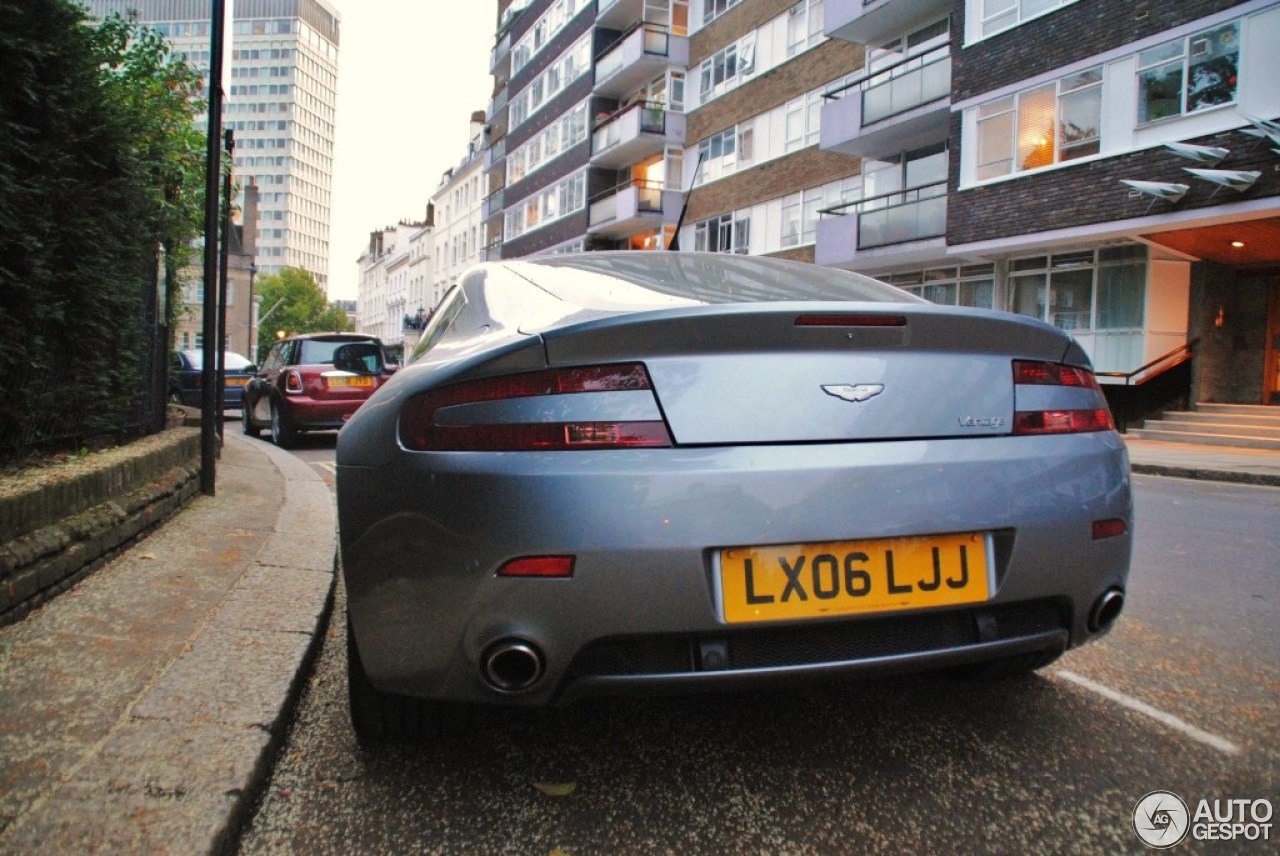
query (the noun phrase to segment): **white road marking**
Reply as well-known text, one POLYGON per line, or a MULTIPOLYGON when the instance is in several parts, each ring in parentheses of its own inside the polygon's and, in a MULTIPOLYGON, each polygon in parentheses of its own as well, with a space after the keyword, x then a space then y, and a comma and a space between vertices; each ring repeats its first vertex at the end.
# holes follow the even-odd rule
POLYGON ((1226 739, 1198 728, 1173 715, 1132 697, 1093 681, 1069 670, 1055 669, 1052 673, 1136 712, 1146 716, 1196 741, 1228 755, 1240 755, 1243 751, 1240 747, 1226 739))

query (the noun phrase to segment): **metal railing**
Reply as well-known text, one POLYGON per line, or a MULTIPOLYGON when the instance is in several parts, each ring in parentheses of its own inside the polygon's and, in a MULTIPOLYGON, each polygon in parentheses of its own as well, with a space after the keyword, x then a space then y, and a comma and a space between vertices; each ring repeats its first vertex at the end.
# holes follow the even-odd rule
POLYGON ((601 82, 619 71, 623 66, 623 53, 619 48, 638 30, 643 29, 643 53, 658 56, 669 56, 670 46, 670 32, 667 26, 638 22, 599 52, 596 57, 596 68, 595 79, 601 82))
POLYGON ((1151 414, 1168 408, 1171 404, 1182 410, 1189 406, 1192 378, 1192 369, 1197 347, 1201 340, 1197 337, 1129 372, 1098 372, 1097 377, 1117 379, 1123 383, 1105 383, 1101 385, 1119 430, 1125 432, 1129 423, 1142 420, 1151 414))
POLYGON ((899 61, 892 65, 868 73, 843 86, 822 94, 824 99, 837 100, 852 91, 860 92, 862 100, 862 121, 865 126, 950 95, 950 47, 945 45, 899 61))
POLYGON ((662 194, 665 187, 664 182, 639 179, 634 179, 619 184, 594 196, 589 201, 589 225, 594 226, 617 219, 617 201, 619 196, 633 187, 636 189, 636 212, 662 212, 662 194))
POLYGON ((858 218, 858 249, 865 249, 944 235, 946 227, 946 181, 884 194, 819 210, 819 216, 856 214, 858 218))
POLYGON ((599 118, 593 126, 592 143, 592 153, 602 152, 622 141, 622 126, 620 120, 633 111, 640 110, 638 126, 638 133, 647 133, 666 134, 666 112, 665 104, 659 102, 639 101, 599 118))

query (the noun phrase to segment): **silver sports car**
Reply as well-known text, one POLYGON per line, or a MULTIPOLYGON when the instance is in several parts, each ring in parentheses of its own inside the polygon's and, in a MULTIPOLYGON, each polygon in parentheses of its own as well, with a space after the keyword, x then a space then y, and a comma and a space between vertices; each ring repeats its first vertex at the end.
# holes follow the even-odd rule
POLYGON ((558 705, 590 694, 746 687, 799 678, 840 678, 872 672, 955 667, 982 677, 1035 669, 1109 629, 1122 607, 1131 551, 1132 512, 1127 455, 1085 354, 1069 335, 1044 323, 1005 313, 937 306, 866 277, 800 263, 722 254, 623 252, 564 255, 479 265, 443 299, 406 366, 371 397, 339 435, 336 465, 341 562, 347 593, 352 724, 364 739, 408 737, 446 727, 471 704, 558 705))

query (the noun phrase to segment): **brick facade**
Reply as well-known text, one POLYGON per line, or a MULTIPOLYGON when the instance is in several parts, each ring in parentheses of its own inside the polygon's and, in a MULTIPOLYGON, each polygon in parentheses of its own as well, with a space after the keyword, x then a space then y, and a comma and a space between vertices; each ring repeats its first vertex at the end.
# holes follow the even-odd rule
POLYGON ((1266 323, 1270 285, 1280 272, 1236 272, 1229 268, 1207 262, 1194 265, 1189 320, 1189 338, 1199 337, 1196 378, 1192 393, 1195 401, 1242 404, 1263 404, 1263 389, 1265 377, 1266 323), (1222 327, 1214 325, 1220 309, 1222 313, 1222 327))
POLYGON ((817 147, 810 147, 780 158, 771 160, 702 187, 695 188, 689 195, 686 223, 693 223, 715 215, 774 199, 860 173, 861 160, 845 155, 820 151, 817 147))
POLYGON ((784 13, 796 4, 796 0, 746 0, 690 36, 689 64, 691 69, 729 43, 758 28, 768 21, 784 13))
POLYGON ((952 95, 955 102, 963 101, 1004 85, 1031 77, 1165 31, 1180 24, 1240 5, 1239 0, 1092 0, 1075 3, 967 47, 962 47, 965 28, 965 1, 956 0, 953 7, 953 35, 952 95))
MULTIPOLYGON (((1226 201, 1280 196, 1280 172, 1275 171, 1275 155, 1255 138, 1236 130, 1185 142, 1228 148, 1232 153, 1220 168, 1236 170, 1257 170, 1263 173, 1255 185, 1243 195, 1188 175, 1183 169, 1194 164, 1160 147, 1056 169, 1007 181, 951 192, 948 203, 947 244, 956 245, 1142 217, 1147 215, 1220 206, 1226 201), (1173 204, 1145 195, 1134 195, 1119 179, 1148 180, 1189 184, 1191 189, 1179 203, 1173 204)), ((958 186, 958 157, 952 151, 950 187, 958 186)), ((952 139, 959 139, 959 114, 952 118, 952 139)))
MULTIPOLYGON (((687 144, 692 145, 736 123, 769 110, 841 76, 861 68, 864 63, 864 51, 861 46, 830 39, 821 45, 764 73, 753 80, 695 110, 688 115, 686 129, 687 144)), ((696 85, 695 66, 690 62, 690 85, 696 85)))

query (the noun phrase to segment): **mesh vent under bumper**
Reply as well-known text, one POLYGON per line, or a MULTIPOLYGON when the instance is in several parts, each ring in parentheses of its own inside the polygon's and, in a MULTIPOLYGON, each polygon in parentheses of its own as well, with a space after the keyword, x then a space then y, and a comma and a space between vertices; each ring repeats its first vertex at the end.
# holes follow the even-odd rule
POLYGON ((765 627, 692 635, 617 638, 600 640, 583 649, 570 667, 569 678, 690 673, 823 664, 959 648, 980 643, 1013 639, 1048 631, 1069 629, 1069 615, 1065 605, 1049 600, 920 614, 857 619, 780 627, 765 627), (702 665, 703 652, 710 643, 726 654, 725 664, 702 665))

